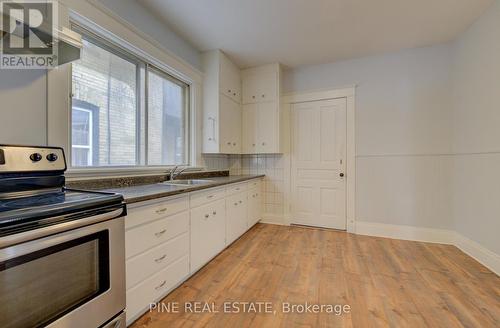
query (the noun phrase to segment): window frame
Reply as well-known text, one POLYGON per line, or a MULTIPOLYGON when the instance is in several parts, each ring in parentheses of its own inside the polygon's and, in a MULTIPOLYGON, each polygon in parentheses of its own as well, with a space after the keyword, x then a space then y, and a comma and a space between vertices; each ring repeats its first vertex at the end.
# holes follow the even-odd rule
MULTIPOLYGON (((89 123, 88 140, 88 145, 79 145, 73 144, 73 140, 71 143, 72 150, 73 148, 80 149, 84 149, 88 150, 89 154, 87 159, 87 163, 93 163, 93 148, 94 137, 93 139, 94 127, 94 113, 91 109, 87 109, 80 107, 76 106, 72 106, 71 111, 72 109, 72 113, 75 110, 88 113, 89 119, 88 118, 89 123)), ((82 166, 73 166, 73 158, 71 158, 71 166, 74 167, 84 167, 82 166)), ((92 166, 94 165, 90 165, 88 166, 92 166)), ((73 155, 73 150, 72 153, 73 155)))
MULTIPOLYGON (((185 130, 184 144, 185 150, 185 164, 176 164, 187 167, 195 170, 199 168, 193 166, 193 158, 192 151, 197 148, 193 142, 193 126, 192 113, 194 109, 191 102, 192 94, 192 83, 176 76, 175 72, 167 68, 161 68, 151 60, 136 52, 133 47, 127 47, 87 28, 78 22, 71 21, 70 24, 72 30, 82 35, 82 38, 103 49, 115 55, 136 65, 136 165, 72 166, 72 152, 69 153, 69 171, 78 175, 95 175, 100 173, 115 172, 127 172, 136 173, 152 171, 164 171, 176 165, 152 165, 148 165, 148 97, 149 70, 153 70, 153 72, 184 88, 184 98, 183 109, 185 113, 185 120, 184 118, 185 130), (145 116, 143 123, 141 115, 145 116), (144 147, 140 146, 143 142, 144 147)), ((73 149, 72 134, 72 115, 69 115, 69 148, 73 149)), ((72 63, 71 63, 70 76, 70 91, 73 87, 72 63)), ((70 111, 73 111, 73 97, 70 98, 70 111)))

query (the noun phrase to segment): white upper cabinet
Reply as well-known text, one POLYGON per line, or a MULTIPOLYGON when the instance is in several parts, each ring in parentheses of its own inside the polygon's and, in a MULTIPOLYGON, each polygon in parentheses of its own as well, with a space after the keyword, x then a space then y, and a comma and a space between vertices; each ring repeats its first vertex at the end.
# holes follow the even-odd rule
POLYGON ((242 148, 244 154, 282 153, 286 152, 285 132, 288 127, 286 121, 287 116, 281 109, 280 99, 281 69, 279 64, 273 64, 247 69, 242 71, 242 90, 243 98, 242 129, 243 133, 242 140, 243 143, 242 148))
POLYGON ((279 64, 272 64, 246 69, 241 71, 220 50, 208 51, 202 55, 202 61, 204 73, 203 108, 203 153, 222 154, 250 154, 283 153, 287 151, 288 143, 284 141, 288 134, 287 114, 280 109, 281 68, 279 64))
POLYGON ((280 129, 278 115, 279 117, 279 110, 277 110, 275 102, 258 103, 257 118, 257 135, 256 139, 257 147, 257 153, 280 153, 280 145, 278 135, 280 129))
POLYGON ((206 52, 202 56, 202 62, 204 71, 203 112, 203 153, 241 154, 242 150, 241 139, 242 122, 241 101, 241 78, 239 68, 234 64, 219 50, 206 52))
POLYGON ((257 141, 258 131, 258 104, 247 104, 243 105, 242 118, 242 152, 245 154, 250 154, 257 153, 257 147, 258 139, 257 141))
POLYGON ((242 82, 243 86, 243 103, 246 104, 261 102, 275 101, 279 96, 279 66, 277 73, 273 67, 265 66, 266 70, 260 69, 259 68, 255 69, 244 70, 243 73, 244 78, 242 82))
POLYGON ((220 93, 227 96, 239 104, 241 103, 241 82, 240 69, 233 63, 222 53, 220 53, 220 66, 219 89, 220 93))
POLYGON ((241 105, 233 101, 227 97, 220 97, 220 104, 219 119, 222 129, 220 129, 220 152, 228 154, 241 153, 241 140, 242 136, 241 132, 242 122, 242 114, 241 105))

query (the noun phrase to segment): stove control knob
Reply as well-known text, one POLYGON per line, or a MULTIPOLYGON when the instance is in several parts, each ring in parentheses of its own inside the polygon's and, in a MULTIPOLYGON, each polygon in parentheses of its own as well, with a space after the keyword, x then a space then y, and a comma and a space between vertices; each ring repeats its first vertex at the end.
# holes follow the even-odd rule
POLYGON ((42 155, 38 153, 34 153, 30 155, 30 157, 31 161, 35 162, 39 162, 42 158, 42 155))
POLYGON ((52 153, 50 155, 49 153, 46 157, 49 162, 53 162, 57 161, 58 157, 56 154, 52 153))

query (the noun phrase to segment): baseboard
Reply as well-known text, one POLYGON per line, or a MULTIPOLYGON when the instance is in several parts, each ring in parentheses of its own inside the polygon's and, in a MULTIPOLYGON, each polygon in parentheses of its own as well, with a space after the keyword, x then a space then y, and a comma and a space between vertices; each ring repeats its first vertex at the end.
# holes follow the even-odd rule
POLYGON ((499 276, 500 274, 500 255, 493 252, 474 241, 459 234, 454 231, 443 229, 437 229, 400 225, 396 225, 368 222, 356 221, 356 234, 397 239, 444 244, 454 245, 462 251, 476 260, 499 276))
POLYGON ((455 246, 457 247, 465 253, 473 258, 495 273, 500 276, 500 255, 495 253, 476 242, 464 236, 457 233, 455 240, 455 246))
POLYGON ((452 231, 441 229, 424 228, 411 226, 386 224, 358 221, 356 221, 356 234, 398 239, 433 243, 454 244, 455 238, 455 233, 452 231))
POLYGON ((264 213, 262 218, 260 222, 263 223, 267 224, 280 225, 289 225, 284 222, 284 217, 279 215, 268 214, 264 213))

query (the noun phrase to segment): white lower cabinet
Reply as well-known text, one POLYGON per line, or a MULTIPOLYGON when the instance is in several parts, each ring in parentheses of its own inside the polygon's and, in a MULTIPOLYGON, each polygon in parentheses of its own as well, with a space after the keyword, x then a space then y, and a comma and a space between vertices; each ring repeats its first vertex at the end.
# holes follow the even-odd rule
POLYGON ((160 300, 244 233, 261 218, 260 178, 248 182, 231 184, 224 187, 217 187, 189 194, 135 204, 128 208, 128 215, 125 220, 126 268, 127 325, 129 325, 149 309, 149 304, 160 300))
POLYGON ((143 282, 128 290, 126 294, 126 302, 127 306, 126 310, 127 320, 127 324, 130 324, 149 308, 149 304, 159 301, 162 298, 170 291, 181 283, 189 274, 189 255, 186 254, 185 256, 179 259, 143 282))
POLYGON ((254 225, 261 219, 262 207, 262 199, 261 192, 260 188, 252 188, 254 189, 249 189, 248 194, 248 227, 252 227, 254 225))
POLYGON ((226 222, 225 203, 225 199, 221 200, 201 206, 191 210, 191 273, 196 271, 224 249, 225 245, 225 226, 226 222))
POLYGON ((163 243, 181 234, 189 231, 189 210, 178 214, 149 223, 130 230, 126 231, 125 241, 126 247, 126 257, 127 259, 155 246, 163 243))
POLYGON ((246 231, 248 227, 247 220, 247 192, 241 192, 226 198, 226 241, 228 245, 235 241, 238 238, 246 231))
POLYGON ((127 260, 126 265, 126 285, 127 289, 132 288, 143 280, 166 267, 173 262, 189 253, 189 242, 190 238, 188 232, 185 233, 170 240, 140 255, 127 260))

